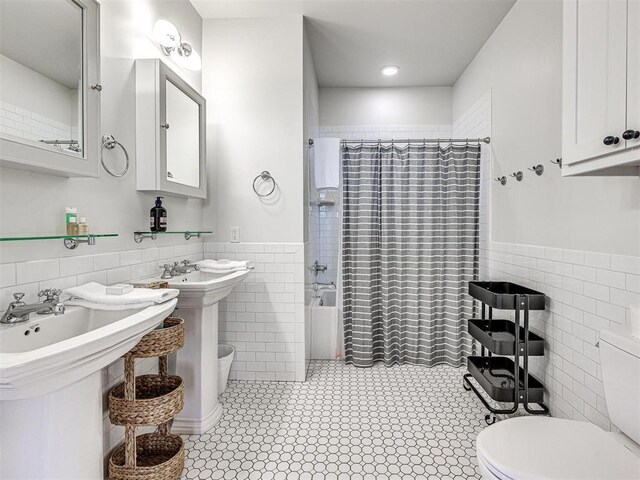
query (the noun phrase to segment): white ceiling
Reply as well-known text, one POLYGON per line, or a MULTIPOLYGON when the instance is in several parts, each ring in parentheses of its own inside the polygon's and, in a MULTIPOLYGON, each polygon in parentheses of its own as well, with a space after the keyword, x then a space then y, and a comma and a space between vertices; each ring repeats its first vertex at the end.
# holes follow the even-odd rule
POLYGON ((25 66, 71 89, 77 88, 80 79, 82 60, 82 9, 70 0, 0 0, 0 53, 25 66))
POLYGON ((308 22, 307 28, 320 87, 441 86, 452 86, 516 1, 514 0, 314 0, 190 0, 203 18, 235 18, 304 15, 308 22), (393 77, 383 77, 378 70, 388 63, 400 66, 400 73, 393 77))

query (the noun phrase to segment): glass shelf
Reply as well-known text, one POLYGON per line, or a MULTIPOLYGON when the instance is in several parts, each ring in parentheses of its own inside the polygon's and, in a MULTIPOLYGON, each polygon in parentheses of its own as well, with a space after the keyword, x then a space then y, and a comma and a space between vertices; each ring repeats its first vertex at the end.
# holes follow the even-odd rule
POLYGON ((57 240, 62 239, 66 248, 71 249, 75 249, 81 243, 85 243, 89 245, 95 245, 95 238, 116 237, 120 235, 116 233, 104 233, 102 234, 72 235, 27 235, 11 237, 0 237, 0 242, 15 241, 29 241, 52 240, 57 240))
POLYGON ((196 230, 190 230, 186 231, 160 231, 156 232, 148 231, 138 231, 134 232, 134 239, 136 243, 140 243, 146 238, 154 240, 157 238, 157 235, 168 235, 175 234, 184 235, 185 240, 188 240, 194 237, 199 238, 204 234, 212 234, 212 231, 196 230))

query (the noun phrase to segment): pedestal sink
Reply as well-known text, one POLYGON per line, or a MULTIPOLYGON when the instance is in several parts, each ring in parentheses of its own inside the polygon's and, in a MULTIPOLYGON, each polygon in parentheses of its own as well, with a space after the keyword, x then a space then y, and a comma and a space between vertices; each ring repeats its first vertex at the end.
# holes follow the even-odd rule
MULTIPOLYGON (((178 306, 178 315, 185 320, 185 345, 177 356, 177 374, 183 378, 185 386, 184 408, 174 420, 172 432, 182 434, 194 434, 205 433, 218 423, 222 414, 222 407, 217 398, 218 358, 217 354, 218 342, 218 302, 229 294, 235 286, 246 278, 251 270, 242 270, 224 274, 218 274, 196 271, 166 280, 169 284, 169 288, 179 289, 178 306)), ((139 282, 144 284, 159 280, 159 277, 152 277, 139 282)))
POLYGON ((32 314, 28 322, 0 326, 0 479, 103 479, 103 387, 101 370, 119 358, 136 345, 143 336, 154 328, 175 309, 177 299, 162 304, 135 310, 107 311, 88 310, 82 307, 68 307, 62 316, 32 314))

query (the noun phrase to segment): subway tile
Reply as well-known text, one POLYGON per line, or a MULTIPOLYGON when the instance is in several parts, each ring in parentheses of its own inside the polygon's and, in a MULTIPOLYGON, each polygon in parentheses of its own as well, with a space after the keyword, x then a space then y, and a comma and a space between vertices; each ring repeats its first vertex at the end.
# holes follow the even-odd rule
POLYGON ((585 265, 601 269, 610 269, 611 263, 611 257, 609 254, 589 252, 585 252, 585 265))
POLYGON ((640 257, 625 256, 617 255, 611 255, 611 269, 616 271, 640 275, 640 257))
POLYGON ((94 255, 94 271, 105 270, 115 268, 120 266, 120 257, 119 253, 108 253, 102 254, 94 255))
POLYGON ((41 260, 16 263, 16 284, 23 284, 52 279, 60 276, 60 263, 59 259, 52 259, 48 260, 41 260))
POLYGON ((5 264, 0 264, 0 288, 12 286, 16 284, 16 265, 13 263, 7 263, 5 264))
POLYGON ((621 288, 625 288, 626 279, 624 273, 611 271, 607 270, 597 269, 597 283, 608 286, 612 287, 621 288))
POLYGON ((69 257, 64 257, 60 259, 60 275, 63 276, 77 275, 94 271, 94 256, 88 255, 89 256, 69 257))

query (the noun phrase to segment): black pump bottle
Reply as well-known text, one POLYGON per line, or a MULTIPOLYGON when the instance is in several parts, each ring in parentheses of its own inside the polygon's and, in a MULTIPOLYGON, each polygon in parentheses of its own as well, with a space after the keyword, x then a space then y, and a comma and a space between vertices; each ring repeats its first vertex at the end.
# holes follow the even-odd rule
POLYGON ((167 211, 162 205, 162 197, 157 197, 155 202, 155 206, 150 211, 150 230, 153 232, 163 232, 167 230, 167 211))

